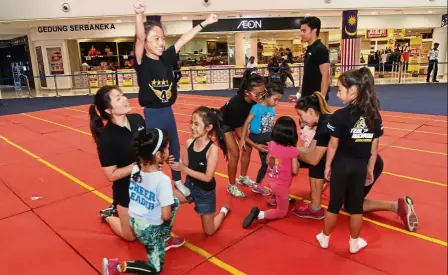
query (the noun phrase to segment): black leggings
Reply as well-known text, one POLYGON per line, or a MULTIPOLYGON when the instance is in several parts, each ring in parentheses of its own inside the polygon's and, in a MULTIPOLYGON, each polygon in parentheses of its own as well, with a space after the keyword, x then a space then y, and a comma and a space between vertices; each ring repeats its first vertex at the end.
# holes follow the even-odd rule
MULTIPOLYGON (((261 184, 266 174, 267 170, 267 165, 266 161, 267 153, 259 151, 260 158, 261 162, 261 166, 259 170, 257 175, 256 182, 257 184, 261 184)), ((254 143, 259 144, 266 144, 271 141, 271 133, 269 132, 267 133, 257 134, 251 133, 250 132, 249 137, 254 143)))
POLYGON ((330 187, 330 199, 328 211, 335 214, 338 214, 341 208, 344 202, 344 210, 351 214, 362 214, 363 212, 364 191, 367 174, 368 159, 358 159, 339 157, 333 161, 331 172, 330 187))

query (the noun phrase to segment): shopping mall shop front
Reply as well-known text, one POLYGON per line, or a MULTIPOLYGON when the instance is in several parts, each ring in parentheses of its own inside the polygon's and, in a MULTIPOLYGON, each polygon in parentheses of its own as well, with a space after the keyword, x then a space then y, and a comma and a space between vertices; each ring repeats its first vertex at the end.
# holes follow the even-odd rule
MULTIPOLYGON (((36 80, 36 88, 43 90, 93 90, 103 85, 116 85, 127 87, 126 91, 134 91, 137 85, 135 73, 133 69, 133 43, 135 32, 133 23, 127 23, 52 25, 31 28, 28 35, 33 70, 36 80)), ((295 86, 300 86, 303 63, 303 55, 307 46, 301 42, 299 29, 301 17, 288 17, 286 18, 242 18, 224 19, 204 30, 180 52, 179 68, 182 70, 181 89, 224 89, 237 87, 246 66, 249 57, 254 56, 260 74, 268 75, 266 67, 273 57, 285 58, 291 68, 295 86)), ((426 65, 417 63, 427 63, 427 54, 434 42, 446 42, 446 29, 440 28, 440 15, 430 15, 426 16, 410 15, 384 16, 359 16, 358 35, 361 39, 359 64, 369 66, 376 75, 387 78, 396 76, 396 69, 393 65, 399 55, 401 61, 407 61, 406 74, 408 80, 419 79, 425 74, 426 65)), ((332 64, 332 75, 337 77, 341 54, 341 17, 322 17, 321 41, 330 49, 330 60, 332 64)), ((163 22, 165 29, 167 47, 173 44, 184 33, 200 22, 188 20, 163 22)))

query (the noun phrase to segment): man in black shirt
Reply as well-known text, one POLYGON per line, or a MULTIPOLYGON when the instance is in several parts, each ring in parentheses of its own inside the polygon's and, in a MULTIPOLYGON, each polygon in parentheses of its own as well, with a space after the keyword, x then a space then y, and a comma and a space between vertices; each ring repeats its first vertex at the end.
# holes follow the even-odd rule
POLYGON ((308 96, 317 91, 321 93, 326 99, 328 102, 328 95, 330 83, 330 70, 329 51, 319 38, 321 23, 320 19, 316 17, 306 17, 301 22, 301 34, 302 42, 307 42, 308 44, 304 59, 304 71, 302 85, 297 94, 290 96, 290 100, 297 100, 302 96, 308 96))

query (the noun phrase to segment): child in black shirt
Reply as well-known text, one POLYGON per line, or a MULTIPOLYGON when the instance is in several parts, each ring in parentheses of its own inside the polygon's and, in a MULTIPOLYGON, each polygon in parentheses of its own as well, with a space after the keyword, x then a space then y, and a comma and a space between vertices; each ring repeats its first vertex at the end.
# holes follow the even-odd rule
MULTIPOLYGON (((175 103, 177 96, 177 85, 174 77, 173 68, 176 64, 178 59, 178 54, 182 47, 197 35, 205 26, 215 23, 218 19, 216 15, 212 14, 203 22, 185 34, 172 46, 167 49, 165 47, 165 35, 162 26, 159 22, 148 22, 145 26, 143 20, 143 15, 145 11, 146 5, 144 0, 139 0, 134 6, 136 17, 135 25, 136 29, 135 56, 135 67, 137 75, 139 88, 139 104, 144 107, 144 112, 147 128, 155 128, 166 129, 170 138, 170 153, 178 162, 180 154, 180 147, 176 123, 171 105, 175 103)), ((176 188, 182 185, 180 172, 172 170, 172 178, 175 182, 176 188)), ((190 194, 183 194, 187 196, 190 194)))
POLYGON ((350 233, 349 252, 355 253, 367 246, 367 242, 359 237, 361 229, 363 217, 364 186, 371 184, 374 178, 373 172, 378 153, 379 139, 383 132, 382 121, 379 112, 379 101, 375 92, 373 76, 368 68, 363 68, 359 70, 347 71, 339 77, 337 95, 341 102, 349 105, 335 112, 327 126, 331 138, 328 146, 324 177, 330 181, 330 200, 328 210, 325 217, 323 231, 316 236, 322 248, 328 248, 329 238, 336 224, 337 216, 343 204, 345 209, 350 215, 350 233))

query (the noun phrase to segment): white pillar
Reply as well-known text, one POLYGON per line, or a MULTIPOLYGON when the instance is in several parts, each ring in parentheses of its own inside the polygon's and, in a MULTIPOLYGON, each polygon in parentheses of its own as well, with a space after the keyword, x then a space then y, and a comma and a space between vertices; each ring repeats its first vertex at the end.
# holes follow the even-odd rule
POLYGON ((240 32, 236 32, 238 33, 235 33, 235 59, 236 65, 245 65, 245 56, 244 37, 244 33, 240 32))
POLYGON ((438 75, 439 75, 438 79, 440 79, 447 74, 447 69, 448 65, 439 63, 446 63, 447 61, 447 35, 448 27, 446 26, 442 27, 434 28, 433 37, 433 46, 435 42, 436 43, 439 43, 439 48, 438 63, 439 61, 438 70, 438 75))

